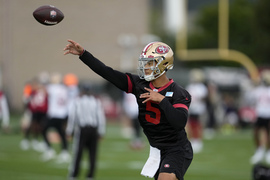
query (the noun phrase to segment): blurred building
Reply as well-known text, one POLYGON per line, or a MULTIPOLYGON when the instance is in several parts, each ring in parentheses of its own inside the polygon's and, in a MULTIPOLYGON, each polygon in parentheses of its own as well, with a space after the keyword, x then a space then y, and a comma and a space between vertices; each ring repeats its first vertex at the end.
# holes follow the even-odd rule
MULTIPOLYGON (((59 72, 62 74, 72 73, 76 74, 79 80, 86 80, 98 85, 105 84, 104 80, 93 72, 89 71, 87 66, 80 62, 77 57, 69 55, 63 56, 63 49, 67 43, 67 39, 72 39, 78 42, 106 64, 116 69, 123 71, 135 72, 138 56, 143 48, 148 42, 161 39, 156 36, 160 31, 163 36, 164 32, 174 34, 184 25, 181 19, 183 11, 184 1, 187 3, 188 18, 188 22, 187 26, 192 29, 192 25, 199 9, 205 6, 220 2, 216 0, 138 0, 115 0, 111 1, 105 0, 101 0, 97 1, 93 0, 75 1, 58 1, 48 0, 45 4, 40 1, 30 0, 26 1, 14 0, 0 0, 0 79, 0 86, 6 94, 12 110, 22 110, 23 106, 22 99, 23 88, 25 83, 41 72, 59 72), (42 25, 35 20, 32 14, 35 9, 46 4, 50 4, 55 6, 61 10, 65 16, 63 20, 60 24, 53 26, 46 26, 42 25), (150 33, 158 33, 153 35, 150 33)), ((183 86, 187 83, 187 70, 182 67, 180 71, 176 64, 175 69, 170 73, 176 81, 180 81, 183 86)), ((113 95, 117 94, 111 89, 113 95)), ((175 45, 171 43, 172 48, 175 45)))
MULTIPOLYGON (((87 79, 99 83, 103 81, 99 76, 89 70, 84 64, 79 62, 78 58, 74 56, 63 56, 63 49, 67 43, 67 39, 72 39, 78 42, 84 47, 108 65, 119 70, 121 66, 120 57, 125 49, 119 45, 118 38, 121 34, 131 33, 137 37, 141 37, 149 32, 148 27, 148 17, 149 1, 143 0, 113 0, 115 1, 101 0, 97 1, 93 0, 78 1, 57 1, 49 0, 45 2, 33 0, 24 1, 18 0, 0 0, 0 21, 1 25, 0 32, 0 60, 1 86, 6 93, 10 102, 10 105, 13 110, 21 110, 23 106, 22 97, 23 87, 26 81, 43 71, 52 72, 59 72, 63 74, 69 73, 73 73, 77 75, 79 79, 87 79), (45 26, 38 23, 34 18, 32 14, 34 10, 40 6, 45 4, 49 4, 53 5, 61 10, 65 16, 63 20, 60 24, 53 26, 45 26)), ((139 55, 144 45, 138 44, 138 49, 133 53, 139 55)), ((137 56, 134 60, 136 62, 137 56)))

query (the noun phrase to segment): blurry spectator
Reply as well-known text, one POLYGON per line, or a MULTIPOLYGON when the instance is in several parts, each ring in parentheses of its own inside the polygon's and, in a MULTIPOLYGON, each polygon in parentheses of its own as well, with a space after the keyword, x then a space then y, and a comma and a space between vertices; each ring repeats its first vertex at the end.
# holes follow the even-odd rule
POLYGON ((42 156, 42 159, 45 161, 49 160, 55 157, 56 151, 51 147, 51 143, 49 138, 48 137, 48 133, 50 128, 55 128, 55 129, 58 133, 60 137, 61 143, 62 144, 61 149, 62 150, 58 157, 57 161, 60 163, 69 161, 68 145, 63 125, 67 118, 68 114, 68 92, 66 87, 62 82, 62 77, 60 73, 53 73, 51 76, 51 80, 50 85, 49 83, 47 87, 48 95, 48 110, 47 114, 48 118, 46 122, 45 126, 43 130, 43 136, 45 141, 47 145, 47 149, 42 156))
POLYGON ((31 120, 31 115, 32 117, 31 111, 29 107, 30 97, 33 89, 32 86, 33 80, 28 81, 30 82, 25 83, 23 90, 23 94, 22 98, 23 106, 24 109, 23 114, 21 120, 21 127, 24 134, 25 132, 28 128, 30 124, 31 120))
POLYGON ((249 127, 255 122, 257 118, 255 109, 254 104, 254 98, 252 97, 252 93, 255 88, 260 82, 256 81, 251 81, 242 84, 241 97, 239 105, 239 123, 241 127, 241 128, 245 128, 249 127))
POLYGON ((190 105, 189 110, 188 131, 188 132, 193 149, 194 153, 198 153, 202 151, 203 145, 202 139, 203 127, 201 121, 202 114, 203 115, 206 111, 206 100, 208 93, 208 92, 207 88, 203 82, 204 82, 204 74, 202 70, 198 69, 192 69, 190 72, 190 82, 186 88, 189 93, 191 94, 192 98, 192 102, 190 105))
POLYGON ((79 95, 79 91, 78 84, 79 83, 78 79, 76 75, 71 73, 69 73, 65 75, 63 79, 63 83, 68 87, 68 91, 69 97, 70 98, 73 100, 74 99, 79 95))
POLYGON ((91 180, 94 176, 96 168, 96 162, 98 145, 98 141, 100 137, 104 136, 105 132, 105 126, 106 124, 104 111, 100 101, 92 95, 90 95, 90 87, 86 85, 81 85, 81 91, 80 96, 75 100, 69 112, 69 116, 68 123, 66 131, 67 135, 71 136, 74 130, 73 155, 73 159, 71 165, 69 169, 69 175, 70 179, 74 179, 78 177, 80 168, 80 165, 83 153, 83 149, 86 148, 89 154, 88 158, 89 164, 87 175, 87 179, 91 180))
POLYGON ((6 132, 8 131, 10 120, 10 115, 7 99, 3 91, 0 90, 0 118, 2 121, 2 129, 6 132))
POLYGON ((114 119, 118 119, 119 116, 121 112, 121 105, 118 104, 121 104, 111 98, 109 94, 107 93, 103 93, 99 96, 104 108, 105 113, 106 117, 112 120, 114 119))
POLYGON ((47 71, 44 71, 40 72, 38 76, 40 83, 44 85, 45 86, 47 86, 50 81, 50 75, 47 71))
MULTIPOLYGON (((68 92, 68 108, 70 109, 73 102, 79 95, 79 90, 78 83, 79 83, 78 79, 76 75, 72 73, 69 73, 65 75, 63 79, 63 83, 66 85, 68 92)), ((66 127, 66 122, 65 125, 64 130, 66 127)))
POLYGON ((139 111, 138 109, 138 105, 136 99, 136 97, 132 94, 124 93, 123 102, 123 107, 125 115, 126 115, 131 122, 132 130, 132 134, 133 136, 131 142, 131 148, 136 149, 140 149, 144 147, 141 136, 142 131, 138 118, 139 111))
POLYGON ((224 93, 223 97, 223 101, 224 115, 222 125, 222 132, 226 134, 230 134, 231 133, 235 130, 239 123, 238 107, 236 103, 235 97, 230 93, 226 92, 228 93, 224 93))
POLYGON ((258 163, 264 160, 264 158, 269 165, 270 163, 270 71, 268 70, 264 70, 261 75, 262 79, 262 83, 257 87, 255 89, 253 92, 253 96, 255 104, 255 108, 257 116, 257 119, 254 125, 254 138, 256 150, 254 155, 251 158, 251 163, 254 164, 258 163), (262 141, 265 140, 267 141, 262 141))
POLYGON ((25 131, 24 134, 24 139, 20 142, 21 149, 26 150, 30 148, 30 134, 33 134, 33 137, 31 143, 33 149, 38 151, 42 151, 44 147, 42 142, 39 142, 39 136, 41 135, 43 126, 46 120, 46 115, 48 107, 48 95, 45 87, 40 82, 38 78, 36 78, 32 81, 31 88, 31 93, 29 97, 24 97, 27 98, 26 102, 27 108, 25 108, 30 110, 31 117, 31 120, 29 125, 25 131))
POLYGON ((32 116, 31 111, 29 108, 29 105, 31 94, 33 90, 32 85, 36 83, 35 81, 39 81, 40 86, 41 85, 43 85, 45 88, 49 80, 49 75, 46 71, 42 71, 44 72, 39 73, 38 77, 36 77, 32 79, 25 83, 23 90, 23 94, 22 99, 24 107, 24 111, 21 120, 21 127, 23 131, 27 131, 25 130, 29 127, 32 116))

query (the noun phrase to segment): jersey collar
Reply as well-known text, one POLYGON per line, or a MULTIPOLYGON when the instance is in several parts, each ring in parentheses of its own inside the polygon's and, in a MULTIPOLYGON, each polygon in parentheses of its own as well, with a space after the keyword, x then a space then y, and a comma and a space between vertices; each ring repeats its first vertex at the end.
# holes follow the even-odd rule
POLYGON ((169 79, 171 80, 165 85, 159 88, 155 88, 152 83, 151 81, 150 84, 151 85, 149 85, 152 90, 158 92, 159 92, 165 89, 174 82, 173 79, 169 79))

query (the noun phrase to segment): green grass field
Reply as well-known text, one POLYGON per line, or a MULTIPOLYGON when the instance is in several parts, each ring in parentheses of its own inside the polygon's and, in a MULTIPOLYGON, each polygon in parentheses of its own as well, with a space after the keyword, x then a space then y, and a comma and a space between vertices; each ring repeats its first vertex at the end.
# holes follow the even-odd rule
MULTIPOLYGON (((252 180, 251 174, 252 168, 249 161, 254 149, 251 130, 239 130, 228 134, 217 133, 215 137, 211 140, 204 140, 204 147, 203 152, 194 155, 194 159, 185 177, 186 180, 252 180)), ((19 130, 19 120, 17 115, 12 120, 11 133, 6 133, 0 132, 0 180, 67 180, 68 164, 57 164, 54 160, 47 162, 42 162, 40 159, 41 154, 33 150, 24 151, 19 148, 19 143, 22 138, 22 135, 19 130)), ((148 179, 139 174, 148 156, 149 147, 139 151, 134 151, 129 148, 129 140, 122 138, 121 131, 121 126, 117 123, 108 123, 106 136, 101 142, 99 147, 98 168, 96 174, 96 180, 139 180, 148 179)), ((80 179, 84 179, 85 171, 88 164, 85 159, 82 164, 80 179)), ((60 144, 54 144, 55 148, 59 148, 60 144)))

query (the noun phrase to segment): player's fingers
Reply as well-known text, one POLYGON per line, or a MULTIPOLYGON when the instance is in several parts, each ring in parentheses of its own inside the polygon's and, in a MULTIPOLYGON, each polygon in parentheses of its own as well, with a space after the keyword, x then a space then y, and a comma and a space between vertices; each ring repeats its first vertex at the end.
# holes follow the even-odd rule
POLYGON ((76 42, 70 39, 68 39, 68 42, 72 43, 74 46, 76 43, 76 42))
POLYGON ((64 54, 65 55, 70 53, 70 48, 71 47, 67 46, 62 50, 65 51, 64 54))
POLYGON ((144 89, 150 92, 152 91, 152 89, 145 87, 144 89))
POLYGON ((151 99, 149 98, 148 98, 141 103, 145 103, 149 101, 151 99))
POLYGON ((65 51, 69 49, 69 48, 68 44, 63 50, 65 51))
POLYGON ((64 54, 65 55, 69 54, 70 52, 69 51, 65 51, 64 54))
POLYGON ((67 44, 65 48, 63 49, 65 50, 69 50, 73 45, 74 44, 67 44))
POLYGON ((69 49, 67 49, 64 53, 64 55, 72 53, 73 52, 69 49))
POLYGON ((149 92, 145 93, 144 93, 140 95, 140 98, 147 98, 151 95, 150 94, 149 92))

